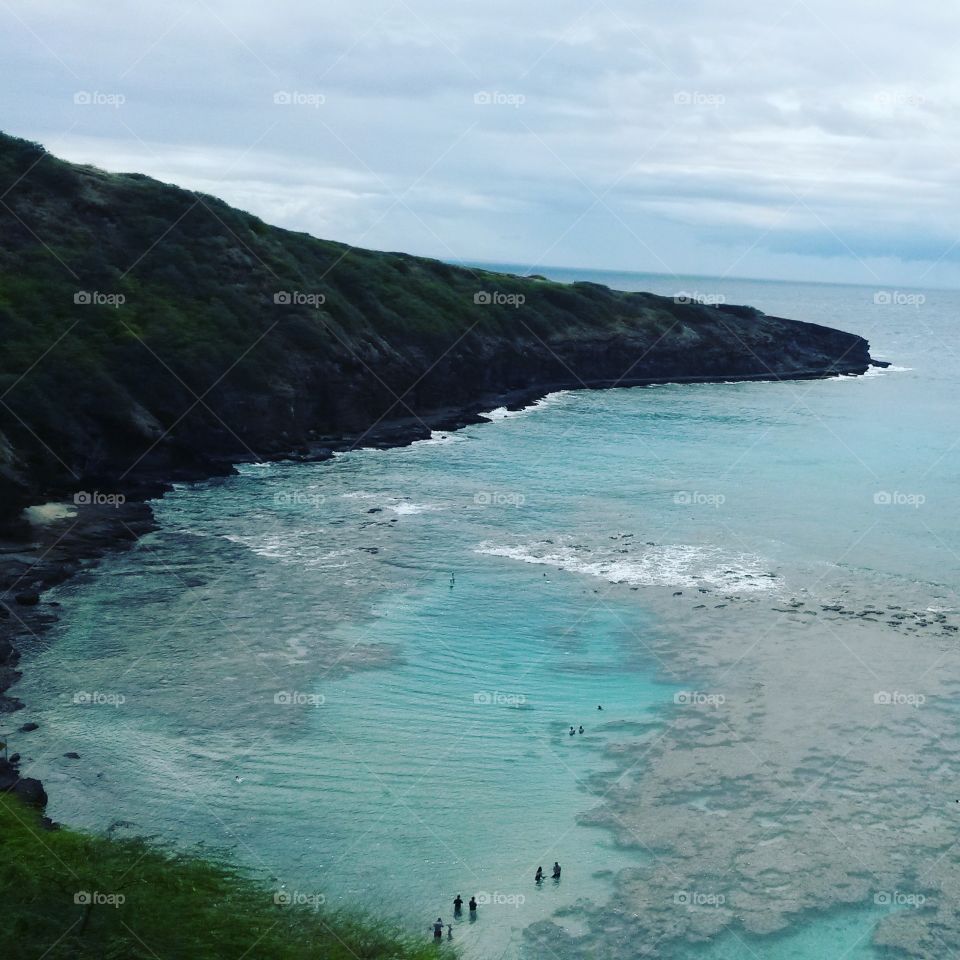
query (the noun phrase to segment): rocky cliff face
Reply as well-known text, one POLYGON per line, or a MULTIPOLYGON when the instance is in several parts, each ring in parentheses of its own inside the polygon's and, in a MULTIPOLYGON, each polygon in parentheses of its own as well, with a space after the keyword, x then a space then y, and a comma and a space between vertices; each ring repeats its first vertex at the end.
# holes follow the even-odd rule
POLYGON ((278 229, 211 198, 135 175, 114 175, 57 160, 37 145, 0 135, 0 183, 7 192, 0 213, 0 508, 8 518, 30 501, 92 488, 136 498, 160 481, 223 472, 236 460, 286 455, 321 456, 331 447, 410 441, 432 428, 470 422, 490 403, 528 400, 551 390, 691 380, 800 378, 863 373, 871 362, 866 340, 827 327, 770 317, 748 307, 713 307, 645 294, 620 293, 592 283, 562 284, 457 267, 423 258, 361 250, 278 229))

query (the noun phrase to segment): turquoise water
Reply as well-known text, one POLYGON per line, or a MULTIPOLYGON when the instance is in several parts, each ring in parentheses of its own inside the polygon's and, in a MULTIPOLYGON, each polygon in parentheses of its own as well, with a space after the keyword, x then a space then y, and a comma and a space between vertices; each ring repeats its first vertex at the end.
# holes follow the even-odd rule
POLYGON ((555 957, 881 957, 876 938, 927 951, 930 943, 889 923, 888 903, 923 896, 908 916, 947 950, 958 866, 953 855, 956 662, 953 613, 959 572, 954 322, 960 294, 928 290, 923 305, 883 304, 868 288, 619 276, 616 285, 667 293, 691 291, 860 332, 896 367, 863 378, 805 382, 676 386, 558 394, 523 412, 492 412, 490 422, 396 451, 353 451, 325 464, 249 464, 239 476, 178 489, 157 503, 160 531, 57 591, 65 617, 43 648, 27 651, 19 694, 42 727, 23 745, 28 771, 46 780, 55 819, 229 851, 279 891, 365 905, 423 931, 458 892, 482 900, 478 920, 458 919, 453 935, 470 957, 544 956, 540 936, 555 957), (533 885, 533 871, 558 859, 565 866, 561 884, 533 885))

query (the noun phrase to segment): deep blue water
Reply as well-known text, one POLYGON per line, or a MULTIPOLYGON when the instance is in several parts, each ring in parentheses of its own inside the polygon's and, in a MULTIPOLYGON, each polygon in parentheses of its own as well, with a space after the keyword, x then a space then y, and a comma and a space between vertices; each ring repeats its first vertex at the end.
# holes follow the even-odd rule
MULTIPOLYGON (((855 821, 840 805, 864 785, 910 768, 927 784, 897 784, 898 802, 937 805, 924 789, 953 775, 942 763, 925 772, 885 713, 837 698, 837 690, 924 692, 931 743, 946 736, 947 691, 960 683, 951 637, 934 623, 901 630, 893 612, 855 624, 820 608, 839 603, 951 616, 959 567, 955 320, 960 293, 926 290, 922 304, 901 291, 855 287, 556 271, 557 279, 592 278, 624 288, 712 296, 858 332, 894 367, 865 377, 803 382, 677 386, 559 393, 532 408, 404 449, 351 452, 329 463, 245 465, 236 477, 180 488, 157 503, 160 531, 57 591, 65 617, 48 644, 27 654, 18 694, 42 725, 29 746, 28 772, 46 780, 54 819, 104 829, 121 819, 124 829, 227 851, 280 889, 368 906, 424 928, 458 894, 483 894, 479 921, 458 923, 454 935, 472 957, 514 956, 530 923, 553 918, 574 938, 629 901, 629 871, 663 869, 663 902, 637 901, 629 911, 667 917, 678 884, 697 883, 688 861, 645 838, 691 810, 747 810, 743 820, 720 813, 698 844, 742 835, 746 849, 760 820, 798 857, 796 836, 809 838, 824 890, 797 887, 797 910, 785 920, 788 881, 731 858, 714 885, 735 919, 720 925, 678 903, 675 933, 648 945, 655 955, 697 958, 880 957, 871 943, 888 889, 933 891, 919 846, 895 872, 872 861, 846 834, 834 843, 824 832, 855 821), (802 824, 791 811, 799 791, 778 774, 756 795, 722 775, 727 754, 695 754, 712 789, 645 825, 643 799, 670 781, 669 764, 706 743, 680 709, 691 692, 769 690, 782 679, 785 696, 766 695, 756 715, 728 714, 732 739, 759 757, 805 743, 799 777, 844 729, 868 730, 880 758, 897 743, 897 763, 825 764, 816 777, 821 803, 802 824), (778 902, 779 932, 766 937, 736 912, 762 909, 744 893, 778 902), (670 753, 624 768, 622 743, 669 741, 670 753), (581 815, 615 801, 632 833, 586 824, 581 815), (562 884, 532 885, 533 871, 562 861, 562 884), (853 888, 833 878, 853 851, 862 859, 853 888), (77 692, 120 695, 121 705, 75 703, 77 692), (792 601, 820 611, 819 621, 781 612, 792 601), (798 712, 788 693, 803 688, 810 710, 798 712)), ((641 956, 640 943, 610 933, 610 955, 641 956)), ((869 829, 898 828, 886 806, 869 810, 869 829)), ((955 881, 949 856, 937 866, 939 885, 955 881)), ((558 939, 557 957, 581 955, 558 939)), ((948 820, 929 820, 930 831, 949 831, 948 820)))

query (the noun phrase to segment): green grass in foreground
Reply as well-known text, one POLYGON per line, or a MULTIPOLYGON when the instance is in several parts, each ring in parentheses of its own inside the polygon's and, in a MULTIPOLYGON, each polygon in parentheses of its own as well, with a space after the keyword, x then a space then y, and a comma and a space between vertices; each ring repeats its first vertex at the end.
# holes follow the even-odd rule
POLYGON ((446 947, 435 948, 425 927, 423 937, 409 937, 394 926, 361 915, 295 905, 276 905, 274 893, 229 866, 165 852, 139 840, 116 840, 65 829, 51 832, 40 829, 38 815, 8 796, 0 795, 0 956, 7 960, 128 960, 160 960, 220 958, 359 960, 416 960, 422 958, 450 960, 456 955, 446 947))

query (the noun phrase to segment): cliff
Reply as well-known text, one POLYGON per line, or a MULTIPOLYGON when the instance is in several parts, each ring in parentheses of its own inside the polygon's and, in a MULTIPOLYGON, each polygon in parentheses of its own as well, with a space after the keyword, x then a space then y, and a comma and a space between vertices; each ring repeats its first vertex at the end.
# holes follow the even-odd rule
POLYGON ((525 400, 555 389, 689 380, 802 378, 863 373, 871 362, 866 340, 831 328, 767 316, 749 307, 713 307, 642 293, 621 293, 593 283, 564 284, 458 267, 427 258, 365 250, 273 227, 214 198, 133 174, 113 174, 56 159, 39 145, 0 135, 0 353, 0 511, 7 520, 27 503, 90 489, 136 498, 168 479, 200 477, 228 470, 232 461, 288 455, 322 457, 330 448, 403 442, 426 435, 429 427, 469 423, 487 403, 525 400))

